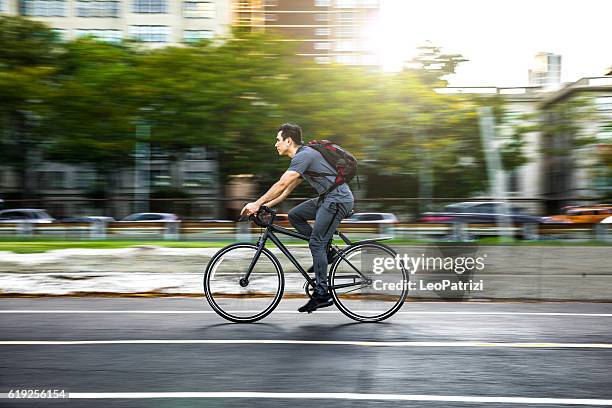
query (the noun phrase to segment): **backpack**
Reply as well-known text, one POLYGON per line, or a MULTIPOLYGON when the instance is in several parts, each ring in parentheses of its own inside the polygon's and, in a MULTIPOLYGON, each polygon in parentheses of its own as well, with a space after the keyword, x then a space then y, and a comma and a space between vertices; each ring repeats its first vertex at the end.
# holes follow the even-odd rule
POLYGON ((336 174, 308 171, 305 173, 311 176, 317 177, 324 176, 335 176, 335 183, 321 196, 325 195, 344 183, 349 183, 356 175, 359 189, 359 180, 357 172, 357 160, 350 152, 338 145, 328 140, 312 140, 306 145, 318 151, 328 163, 336 170, 336 174))

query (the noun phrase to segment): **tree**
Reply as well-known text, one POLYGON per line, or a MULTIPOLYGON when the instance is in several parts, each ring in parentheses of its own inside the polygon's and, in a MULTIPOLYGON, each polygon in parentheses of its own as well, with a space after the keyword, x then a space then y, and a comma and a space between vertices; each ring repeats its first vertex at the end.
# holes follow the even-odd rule
POLYGON ((43 24, 18 17, 0 16, 0 159, 2 163, 13 166, 17 171, 21 193, 28 197, 31 193, 27 179, 27 172, 32 163, 32 156, 36 149, 48 136, 46 127, 52 106, 48 103, 54 92, 54 83, 59 57, 62 51, 57 35, 49 28, 43 24))
MULTIPOLYGON (((295 122, 303 126, 305 139, 330 139, 344 145, 359 158, 362 170, 400 181, 379 186, 378 193, 390 196, 464 196, 481 190, 486 182, 478 125, 478 107, 493 105, 496 116, 502 115, 503 103, 499 100, 460 95, 440 95, 433 88, 446 85, 444 76, 455 72, 456 66, 465 59, 458 54, 443 54, 438 47, 427 45, 413 61, 416 65, 394 74, 386 74, 366 69, 333 64, 322 66, 296 58, 291 48, 268 33, 233 32, 231 37, 184 46, 150 49, 131 42, 111 44, 85 38, 62 44, 42 25, 18 19, 1 32, 8 40, 0 72, 2 84, 2 146, 16 145, 24 158, 34 145, 44 149, 48 158, 70 163, 92 165, 103 176, 107 190, 116 169, 133 166, 134 143, 143 140, 137 136, 136 127, 144 122, 152 129, 146 141, 178 160, 193 147, 203 146, 216 152, 223 176, 247 172, 258 174, 264 188, 288 165, 287 161, 279 160, 273 146, 277 127, 284 122, 295 122), (38 31, 46 41, 38 41, 38 31)), ((521 149, 522 143, 518 138, 507 143, 507 157, 518 159, 511 153, 521 149)))
POLYGON ((596 139, 592 130, 586 125, 596 119, 596 111, 592 99, 592 95, 583 95, 576 97, 571 97, 559 102, 545 106, 543 110, 544 118, 541 128, 545 142, 543 145, 543 153, 554 156, 565 156, 570 155, 576 149, 595 143, 596 139))
POLYGON ((528 114, 523 114, 513 119, 506 119, 505 122, 509 122, 506 127, 507 133, 501 135, 503 139, 502 145, 500 149, 503 171, 509 172, 526 164, 529 160, 525 154, 524 149, 526 145, 526 138, 529 133, 538 131, 539 125, 537 122, 537 114, 532 113, 528 114))
POLYGON ((46 158, 67 163, 92 165, 102 178, 102 188, 105 193, 109 190, 115 170, 132 165, 131 155, 134 149, 136 121, 138 117, 139 97, 135 90, 136 78, 136 50, 129 44, 109 44, 90 38, 81 38, 64 45, 66 51, 59 66, 57 89, 49 102, 54 107, 47 129, 54 136, 45 147, 46 158))
POLYGON ((276 128, 280 122, 279 106, 285 98, 284 91, 288 80, 284 70, 290 54, 287 48, 274 41, 274 37, 261 33, 247 33, 235 31, 232 37, 218 41, 203 41, 187 47, 166 47, 143 54, 140 60, 137 92, 145 105, 150 107, 147 117, 152 125, 152 142, 177 157, 193 146, 205 146, 218 152, 220 168, 224 176, 246 171, 257 173, 266 169, 274 152, 273 143, 276 128))
POLYGON ((433 87, 443 87, 448 84, 443 78, 444 76, 455 73, 457 67, 460 63, 469 61, 459 54, 443 54, 441 48, 428 42, 424 45, 418 47, 416 56, 405 64, 405 70, 415 73, 424 84, 433 87))
POLYGON ((332 65, 325 68, 304 65, 296 68, 291 80, 292 98, 284 105, 283 115, 293 121, 304 124, 305 138, 327 138, 343 144, 355 154, 360 162, 360 171, 369 175, 374 183, 382 177, 387 177, 387 182, 368 189, 368 193, 391 197, 424 195, 442 197, 447 196, 460 197, 482 190, 486 183, 486 175, 480 142, 477 111, 479 106, 490 104, 501 105, 501 100, 487 100, 476 97, 443 95, 435 92, 430 83, 424 82, 422 74, 409 69, 395 74, 383 74, 359 68, 332 65))
POLYGON ((381 88, 381 103, 385 107, 379 121, 378 134, 385 136, 371 140, 369 158, 373 164, 373 170, 385 174, 411 177, 416 181, 400 186, 388 186, 393 195, 436 197, 461 197, 480 190, 486 182, 482 152, 480 144, 477 111, 482 101, 461 95, 444 95, 437 93, 428 85, 421 81, 421 76, 411 71, 404 71, 384 78, 381 88))

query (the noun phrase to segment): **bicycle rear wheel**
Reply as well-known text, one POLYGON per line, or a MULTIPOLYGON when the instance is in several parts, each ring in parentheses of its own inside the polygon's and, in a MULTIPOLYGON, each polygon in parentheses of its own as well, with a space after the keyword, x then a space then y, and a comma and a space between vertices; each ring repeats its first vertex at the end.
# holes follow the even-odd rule
POLYGON ((249 323, 262 319, 272 312, 281 300, 284 288, 284 279, 282 269, 278 260, 268 249, 264 248, 256 262, 250 275, 247 284, 242 280, 255 256, 257 251, 257 246, 249 243, 238 243, 225 247, 215 254, 207 266, 204 277, 204 291, 210 305, 219 315, 228 320, 235 322, 249 323))
POLYGON ((332 266, 330 274, 331 293, 336 305, 341 312, 355 320, 365 322, 375 322, 389 318, 401 308, 408 294, 408 275, 403 264, 396 259, 396 252, 387 246, 379 243, 371 242, 370 243, 356 244, 347 248, 342 255, 332 266))

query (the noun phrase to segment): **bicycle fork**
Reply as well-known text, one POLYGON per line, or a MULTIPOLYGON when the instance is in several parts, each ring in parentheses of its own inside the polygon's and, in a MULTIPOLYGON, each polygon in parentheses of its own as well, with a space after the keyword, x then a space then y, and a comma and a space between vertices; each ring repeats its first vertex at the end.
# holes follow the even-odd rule
POLYGON ((257 249, 255 254, 250 264, 246 273, 239 281, 240 287, 244 287, 248 286, 249 282, 249 278, 262 252, 266 242, 268 238, 268 232, 267 229, 259 239, 257 245, 257 249))

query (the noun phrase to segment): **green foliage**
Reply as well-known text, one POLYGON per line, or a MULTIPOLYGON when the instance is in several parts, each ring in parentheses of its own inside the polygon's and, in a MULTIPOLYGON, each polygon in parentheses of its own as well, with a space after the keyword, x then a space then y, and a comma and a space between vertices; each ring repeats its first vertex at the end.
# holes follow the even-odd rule
MULTIPOLYGON (((382 102, 385 107, 378 122, 381 126, 376 134, 381 136, 370 140, 369 155, 370 165, 386 174, 404 174, 419 178, 419 183, 431 183, 431 193, 437 196, 464 196, 474 191, 480 191, 483 181, 484 167, 479 136, 477 111, 480 101, 466 96, 444 95, 436 93, 413 72, 407 71, 385 78, 381 85, 382 102)), ((397 192, 399 187, 402 195, 417 196, 418 192, 410 189, 410 185, 389 187, 397 192)))
MULTIPOLYGON (((279 159, 274 146, 277 127, 286 121, 302 124, 305 140, 327 138, 342 144, 358 156, 364 174, 380 174, 386 180, 371 190, 377 195, 400 196, 417 195, 419 183, 426 180, 434 197, 465 196, 481 190, 486 182, 478 125, 478 107, 493 106, 496 117, 503 117, 503 100, 496 98, 444 95, 435 92, 434 87, 445 86, 444 76, 455 72, 457 65, 466 60, 459 55, 443 53, 433 45, 422 48, 409 69, 391 75, 360 68, 335 65, 323 66, 297 59, 289 45, 266 33, 233 32, 230 38, 181 46, 151 49, 132 42, 109 44, 88 37, 60 44, 51 30, 40 24, 17 18, 1 18, 0 75, 1 144, 18 143, 22 158, 34 142, 50 159, 94 165, 107 181, 99 190, 108 186, 112 174, 121 167, 132 166, 135 141, 147 141, 178 160, 192 147, 204 146, 217 152, 222 176, 241 173, 257 174, 263 186, 276 179, 289 163, 285 158, 279 159), (151 129, 146 134, 137 132, 138 125, 151 129)), ((519 154, 526 129, 518 129, 503 151, 508 167, 520 165, 519 154)))
POLYGON ((545 154, 556 156, 567 156, 575 149, 595 143, 596 139, 591 129, 587 125, 594 120, 596 113, 595 107, 591 98, 587 95, 581 95, 576 97, 569 97, 562 101, 546 106, 544 110, 545 114, 545 118, 541 128, 545 141, 542 149, 545 154))
POLYGON ((47 136, 44 130, 50 106, 49 101, 53 91, 50 85, 56 73, 56 65, 61 51, 56 34, 45 25, 19 17, 0 16, 0 162, 14 166, 19 176, 21 188, 27 195, 26 188, 25 175, 30 152, 47 136))
POLYGON ((92 38, 82 38, 65 44, 65 53, 59 65, 58 77, 51 102, 53 108, 47 130, 53 135, 46 144, 46 153, 48 158, 71 163, 80 163, 93 164, 102 174, 107 174, 115 169, 131 164, 129 158, 134 148, 135 119, 137 115, 139 106, 138 99, 133 88, 136 78, 136 54, 126 46, 99 42, 92 38))
MULTIPOLYGON (((507 128, 511 133, 504 138, 503 143, 500 149, 503 169, 508 172, 513 170, 525 164, 529 161, 524 151, 526 144, 526 138, 530 133, 539 131, 539 124, 537 121, 537 115, 531 113, 529 114, 522 114, 517 117, 510 120, 510 123, 506 123, 507 128)), ((507 122, 507 118, 501 123, 507 122)))
POLYGON ((18 70, 27 67, 52 66, 55 64, 60 48, 58 47, 59 41, 58 35, 45 24, 35 21, 20 17, 0 16, 0 56, 0 66, 3 70, 18 70))
MULTIPOLYGON (((599 149, 600 162, 606 167, 612 178, 612 137, 607 137, 600 145, 599 149)), ((602 127, 602 131, 607 132, 605 133, 612 136, 612 123, 608 123, 608 124, 602 127)))
POLYGON ((457 67, 460 63, 469 61, 459 54, 443 54, 441 48, 430 43, 428 43, 417 48, 417 55, 411 60, 407 62, 405 70, 412 72, 417 75, 422 82, 429 86, 443 87, 448 84, 443 78, 444 76, 455 73, 457 67))

